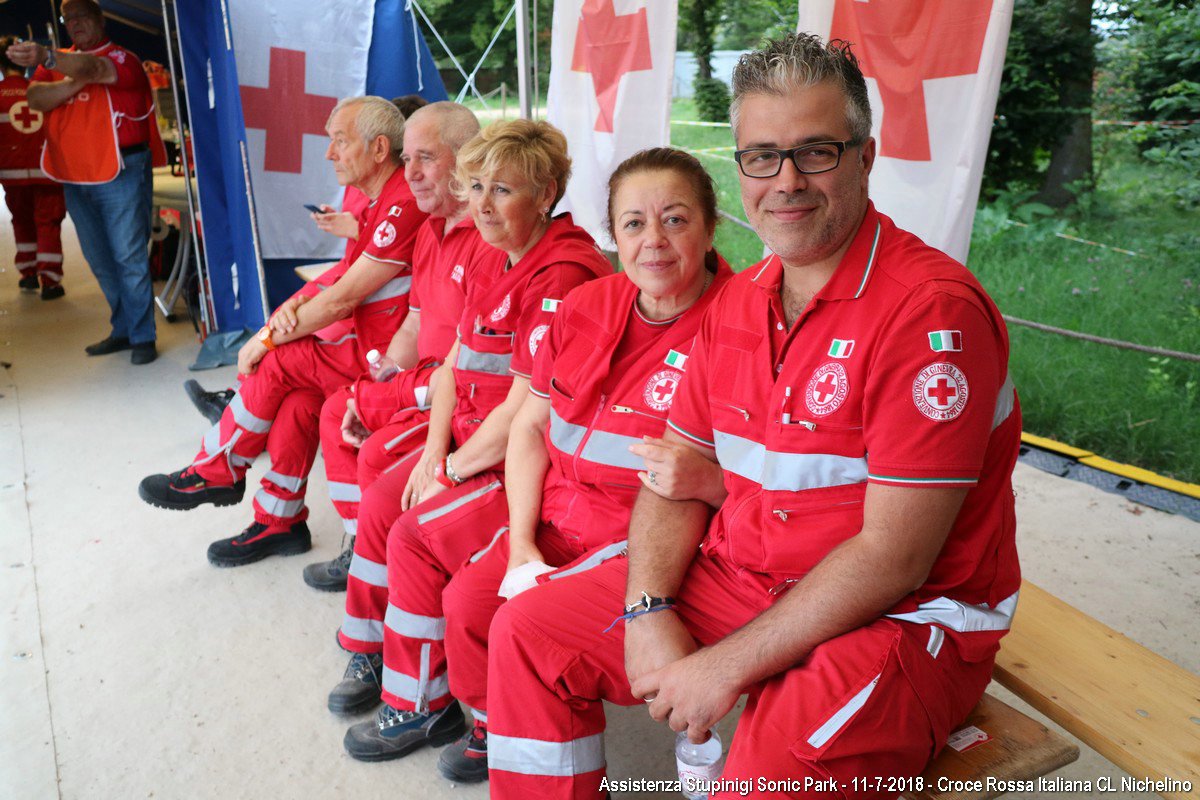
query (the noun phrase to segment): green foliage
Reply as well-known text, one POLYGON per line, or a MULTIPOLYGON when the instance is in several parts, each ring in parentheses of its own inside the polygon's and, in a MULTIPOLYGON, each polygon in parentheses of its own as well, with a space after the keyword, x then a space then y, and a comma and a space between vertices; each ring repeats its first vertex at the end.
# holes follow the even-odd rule
POLYGON ((729 89, 723 81, 715 78, 702 79, 698 77, 693 84, 694 100, 699 118, 704 121, 719 122, 729 122, 729 110, 731 98, 729 89))
POLYGON ((725 4, 721 19, 717 26, 716 45, 718 49, 733 50, 743 50, 757 47, 764 39, 780 37, 796 28, 796 0, 743 0, 742 2, 725 4))
POLYGON ((1072 80, 1079 80, 1079 69, 1089 70, 1096 36, 1091 29, 1070 25, 1077 3, 1073 0, 1016 0, 988 159, 985 169, 983 192, 988 198, 1010 184, 1036 186, 1053 150, 1063 139, 1076 116, 1089 113, 1091 109, 1073 106, 1068 100, 1072 80))

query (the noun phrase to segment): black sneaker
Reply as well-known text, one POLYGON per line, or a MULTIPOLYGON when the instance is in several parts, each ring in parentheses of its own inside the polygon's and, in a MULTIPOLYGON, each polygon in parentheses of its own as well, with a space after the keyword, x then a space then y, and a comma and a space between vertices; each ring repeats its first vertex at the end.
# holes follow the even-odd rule
POLYGON ((114 337, 110 336, 100 341, 85 347, 85 351, 88 356, 96 356, 105 355, 129 349, 131 346, 127 337, 114 337))
POLYGON ((58 285, 56 286, 42 286, 40 294, 41 300, 46 301, 57 299, 63 297, 65 294, 64 286, 58 285))
POLYGON ((349 546, 334 559, 307 565, 303 571, 303 579, 307 585, 321 591, 333 592, 346 590, 348 574, 353 554, 354 537, 350 536, 349 546))
POLYGON ((235 505, 243 499, 246 481, 242 480, 232 485, 210 485, 190 467, 173 473, 150 475, 140 483, 138 492, 142 500, 157 507, 175 510, 189 510, 210 502, 215 506, 235 505))
POLYGON ((207 555, 209 562, 218 567, 234 567, 255 562, 272 555, 292 555, 304 553, 311 549, 311 538, 309 530, 304 520, 295 523, 286 531, 270 532, 267 525, 255 521, 237 536, 213 542, 208 548, 207 555))
POLYGON ((380 703, 381 677, 383 662, 382 653, 353 653, 341 681, 329 694, 327 704, 330 712, 347 715, 360 713, 371 709, 380 703))
POLYGON ((18 285, 21 290, 27 292, 37 292, 39 287, 39 281, 37 275, 22 276, 19 280, 18 285))
POLYGON ((348 754, 357 760, 372 762, 400 758, 426 745, 437 746, 447 744, 457 739, 463 731, 465 723, 463 712, 456 701, 444 709, 424 714, 411 711, 402 711, 385 704, 373 720, 357 724, 349 728, 344 739, 344 746, 348 754))
POLYGON ((461 783, 477 783, 488 779, 487 745, 486 728, 476 723, 473 728, 440 754, 438 762, 439 772, 449 780, 461 783))
POLYGON ((235 393, 233 389, 228 389, 210 392, 203 389, 201 385, 195 379, 189 379, 183 384, 186 394, 196 409, 212 424, 218 424, 225 408, 231 401, 235 393))

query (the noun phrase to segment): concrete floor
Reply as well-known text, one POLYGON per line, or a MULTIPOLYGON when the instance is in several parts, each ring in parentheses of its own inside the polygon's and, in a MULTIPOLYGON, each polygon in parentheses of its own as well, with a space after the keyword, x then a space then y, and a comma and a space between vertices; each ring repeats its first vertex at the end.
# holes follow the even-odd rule
MULTIPOLYGON (((132 367, 126 353, 87 359, 82 346, 107 335, 107 308, 82 260, 68 221, 66 232, 66 298, 50 303, 18 293, 12 268, 0 273, 0 440, 0 791, 1 798, 405 797, 482 798, 487 786, 453 786, 436 775, 434 751, 388 764, 364 765, 345 757, 340 743, 347 724, 325 710, 324 695, 340 677, 347 657, 333 643, 343 595, 314 593, 299 578, 304 563, 335 556, 341 538, 319 463, 310 483, 314 552, 231 570, 214 570, 203 555, 209 541, 239 532, 250 520, 249 495, 240 507, 179 513, 150 508, 136 498, 136 484, 147 473, 177 469, 188 463, 206 426, 179 388, 198 347, 189 323, 159 323, 160 360, 150 366, 132 367)), ((1019 538, 1026 577, 1193 672, 1200 668, 1200 525, 1136 505, 1097 490, 1021 467, 1017 471, 1019 538)), ((672 735, 638 708, 612 711, 608 744, 611 775, 664 779, 672 774, 672 735)), ((1078 779, 1122 774, 1086 747, 1080 760, 1057 774, 1078 779)), ((0 216, 0 265, 12 264, 12 242, 6 218, 0 216)), ((225 386, 234 372, 229 368, 198 375, 210 389, 225 386)))

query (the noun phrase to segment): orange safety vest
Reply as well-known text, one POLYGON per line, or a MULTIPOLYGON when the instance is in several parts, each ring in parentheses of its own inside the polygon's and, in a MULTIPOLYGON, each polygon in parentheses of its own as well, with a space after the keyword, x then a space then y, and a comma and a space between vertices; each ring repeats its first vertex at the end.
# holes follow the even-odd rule
MULTIPOLYGON (((96 185, 113 181, 124 167, 118 143, 117 128, 120 120, 114 111, 108 88, 102 84, 89 84, 70 99, 50 112, 46 120, 46 140, 41 157, 41 168, 46 175, 59 183, 96 185)), ((165 166, 165 151, 155 123, 151 120, 149 144, 153 166, 165 166)), ((154 105, 152 101, 149 110, 141 117, 126 117, 135 122, 154 114, 154 105)))

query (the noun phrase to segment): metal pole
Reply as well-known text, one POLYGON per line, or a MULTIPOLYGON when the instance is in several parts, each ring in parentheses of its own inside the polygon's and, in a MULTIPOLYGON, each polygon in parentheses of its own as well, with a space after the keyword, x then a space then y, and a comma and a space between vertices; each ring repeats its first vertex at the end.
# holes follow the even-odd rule
POLYGON ((516 0, 516 34, 518 77, 518 109, 520 118, 527 119, 532 119, 530 44, 529 19, 529 0, 516 0))
MULTIPOLYGON (((193 246, 197 261, 201 316, 206 335, 213 330, 210 312, 211 295, 206 251, 197 226, 198 184, 193 185, 193 170, 187 150, 188 137, 184 128, 181 110, 187 108, 187 119, 191 119, 190 97, 185 90, 184 103, 180 103, 179 82, 183 73, 177 71, 173 44, 178 44, 182 60, 182 49, 176 15, 169 13, 168 0, 162 0, 163 21, 172 89, 176 112, 176 123, 178 127, 180 156, 183 167, 190 226, 193 246), (175 37, 173 42, 171 34, 172 23, 175 23, 175 37)), ((171 11, 175 10, 175 1, 171 0, 171 11)))
POLYGON ((59 14, 55 7, 55 0, 48 0, 50 8, 50 17, 47 23, 47 30, 48 36, 51 42, 51 46, 55 49, 59 49, 59 41, 56 24, 59 14))
POLYGON ((252 187, 247 148, 245 140, 239 142, 251 227, 251 231, 260 290, 261 306, 264 324, 270 317, 270 313, 264 267, 259 234, 256 209, 252 187))

